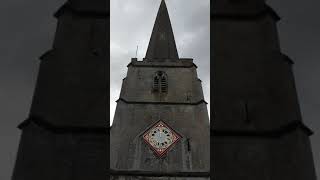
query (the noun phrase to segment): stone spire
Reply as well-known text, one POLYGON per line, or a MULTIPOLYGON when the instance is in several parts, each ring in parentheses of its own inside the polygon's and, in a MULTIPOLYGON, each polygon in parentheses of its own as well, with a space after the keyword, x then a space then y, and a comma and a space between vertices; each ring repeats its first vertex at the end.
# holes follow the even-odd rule
POLYGON ((162 1, 155 23, 148 50, 144 61, 139 61, 135 58, 132 58, 128 66, 127 76, 123 80, 120 96, 118 100, 113 122, 110 132, 110 169, 111 179, 116 180, 122 180, 126 179, 135 180, 139 179, 152 180, 156 179, 177 180, 188 180, 192 179, 203 180, 209 180, 210 158, 210 127, 208 113, 202 90, 202 84, 197 75, 197 68, 192 59, 183 58, 179 59, 169 18, 168 12, 164 1, 162 1), (153 137, 165 137, 168 142, 160 142, 153 137), (167 128, 168 131, 155 130, 158 128, 167 128), (165 35, 161 38, 161 33, 165 35))
POLYGON ((153 29, 153 31, 150 39, 149 44, 145 58, 148 59, 179 59, 179 58, 176 46, 173 32, 170 20, 165 1, 163 0, 162 0, 156 19, 153 29))

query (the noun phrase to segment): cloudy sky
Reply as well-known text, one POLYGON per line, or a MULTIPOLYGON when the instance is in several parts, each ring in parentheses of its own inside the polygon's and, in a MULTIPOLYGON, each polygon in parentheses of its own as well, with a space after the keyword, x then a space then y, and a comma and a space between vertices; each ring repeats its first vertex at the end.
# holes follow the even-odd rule
MULTIPOLYGON (((144 58, 151 34, 161 0, 111 0, 111 17, 110 15, 111 35, 110 46, 111 50, 110 69, 111 75, 110 80, 111 84, 110 97, 110 123, 112 123, 116 105, 115 101, 119 98, 120 91, 123 77, 126 77, 127 65, 131 60, 131 58, 136 56, 136 50, 138 44, 138 52, 137 56, 140 61, 144 58)), ((166 2, 174 33, 178 51, 180 57, 193 58, 195 63, 198 67, 198 75, 202 82, 205 98, 208 103, 208 109, 210 109, 210 49, 210 0, 167 0, 166 2)))
MULTIPOLYGON (((0 5, 0 122, 0 180, 10 180, 20 137, 20 131, 15 127, 28 116, 37 75, 39 62, 38 57, 51 48, 56 26, 56 20, 52 15, 66 0, 1 0, 0 5)), ((278 24, 282 50, 295 61, 294 70, 299 98, 304 121, 307 125, 315 131, 315 135, 311 137, 316 168, 320 179, 320 80, 320 21, 319 0, 268 0, 269 4, 278 12, 282 19, 278 24)), ((116 22, 114 18, 118 13, 111 13, 112 18, 111 23, 112 28, 118 26, 128 29, 111 29, 115 37, 118 32, 123 36, 113 40, 113 49, 126 50, 111 58, 113 66, 119 70, 119 77, 111 81, 115 95, 111 98, 112 102, 118 98, 121 80, 126 74, 126 65, 135 54, 137 44, 139 44, 139 58, 143 57, 146 49, 159 4, 159 0, 127 0, 128 5, 117 4, 112 0, 112 9, 116 8, 126 13, 122 15, 124 21, 116 22), (141 2, 144 2, 141 13, 141 2), (132 33, 127 35, 126 30, 132 33), (134 4, 139 2, 139 6, 134 4), (114 62, 117 58, 119 61, 114 62)), ((196 27, 207 24, 206 18, 200 18, 195 21, 193 18, 201 16, 205 17, 201 9, 205 9, 208 0, 166 0, 176 38, 178 49, 181 57, 193 57, 198 65, 199 77, 203 80, 208 78, 207 74, 199 74, 206 68, 201 65, 208 57, 203 56, 208 50, 196 47, 209 42, 206 34, 196 27), (205 35, 194 38, 191 32, 205 35), (180 16, 180 20, 174 20, 180 16), (182 1, 186 3, 180 5, 182 1)), ((115 0, 121 2, 125 0, 115 0)), ((204 87, 205 93, 207 88, 204 87)))

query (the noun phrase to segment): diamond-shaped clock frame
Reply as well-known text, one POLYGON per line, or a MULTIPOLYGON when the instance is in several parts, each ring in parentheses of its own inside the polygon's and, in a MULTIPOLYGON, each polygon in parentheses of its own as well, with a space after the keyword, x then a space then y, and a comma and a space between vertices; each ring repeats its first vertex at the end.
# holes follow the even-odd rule
POLYGON ((144 132, 143 137, 144 140, 149 146, 156 154, 159 157, 163 157, 171 148, 174 145, 183 137, 179 134, 168 125, 164 122, 161 120, 160 120, 151 127, 144 132), (163 127, 169 130, 172 135, 172 141, 167 147, 163 148, 158 148, 151 143, 150 135, 153 130, 154 132, 156 128, 163 127))

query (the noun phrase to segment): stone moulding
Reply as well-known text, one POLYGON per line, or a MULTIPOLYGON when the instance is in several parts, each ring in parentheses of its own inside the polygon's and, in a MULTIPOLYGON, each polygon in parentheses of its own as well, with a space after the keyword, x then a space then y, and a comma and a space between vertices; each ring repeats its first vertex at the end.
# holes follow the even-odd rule
POLYGON ((127 104, 149 104, 164 105, 198 105, 203 103, 208 104, 204 99, 203 101, 203 99, 197 102, 184 103, 182 102, 142 102, 132 101, 128 101, 122 98, 120 98, 115 102, 117 102, 121 101, 127 104))
POLYGON ((86 133, 93 134, 91 133, 98 134, 107 134, 110 127, 109 128, 106 124, 106 127, 79 127, 73 126, 75 127, 69 126, 58 126, 51 124, 53 123, 48 122, 42 118, 33 116, 31 116, 18 125, 18 128, 21 130, 32 122, 41 127, 55 133, 70 133, 68 132, 75 133, 86 133))
POLYGON ((295 64, 294 63, 294 62, 288 55, 281 53, 281 54, 286 62, 291 65, 295 64))
POLYGON ((129 67, 146 67, 165 68, 194 68, 192 67, 198 68, 196 64, 193 63, 193 59, 189 58, 182 58, 175 60, 164 60, 164 62, 160 62, 148 60, 144 58, 144 60, 142 61, 137 61, 137 59, 136 58, 132 58, 130 63, 126 66, 129 67))
POLYGON ((112 176, 132 176, 151 177, 191 177, 200 178, 198 177, 209 178, 210 176, 210 172, 155 172, 145 171, 127 170, 114 170, 112 169, 108 171, 108 174, 112 176))
POLYGON ((149 67, 164 68, 193 68, 193 67, 197 68, 197 66, 195 64, 187 66, 182 66, 184 65, 178 66, 179 65, 174 66, 166 65, 148 65, 136 64, 130 63, 126 66, 128 67, 132 66, 133 67, 149 67))

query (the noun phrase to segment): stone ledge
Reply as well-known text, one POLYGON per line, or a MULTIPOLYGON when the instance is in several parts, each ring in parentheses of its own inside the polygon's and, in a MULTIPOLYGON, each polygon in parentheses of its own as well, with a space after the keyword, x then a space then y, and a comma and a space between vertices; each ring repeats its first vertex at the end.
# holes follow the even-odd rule
POLYGON ((154 172, 146 171, 128 170, 114 170, 110 169, 112 170, 108 170, 108 174, 112 176, 131 176, 150 177, 196 177, 194 178, 201 177, 210 177, 210 172, 154 172))
POLYGON ((288 64, 293 65, 294 63, 294 62, 290 57, 285 54, 281 53, 281 54, 284 59, 288 64))
POLYGON ((39 117, 31 116, 18 125, 18 128, 22 130, 31 123, 34 123, 40 127, 41 127, 54 133, 80 133, 99 134, 108 134, 108 131, 110 128, 107 124, 106 127, 86 127, 66 126, 58 126, 51 123, 39 117))
POLYGON ((119 103, 117 102, 121 101, 127 104, 148 104, 163 105, 198 105, 203 103, 208 104, 204 99, 203 101, 203 99, 197 102, 190 102, 186 103, 182 102, 142 102, 132 101, 128 101, 122 98, 120 98, 115 102, 119 103))
POLYGON ((126 66, 128 67, 132 66, 133 67, 154 67, 173 68, 193 68, 193 67, 197 68, 197 66, 193 63, 193 59, 189 58, 183 58, 172 60, 174 59, 170 59, 152 60, 145 59, 142 61, 137 61, 137 58, 132 58, 130 63, 126 66))

